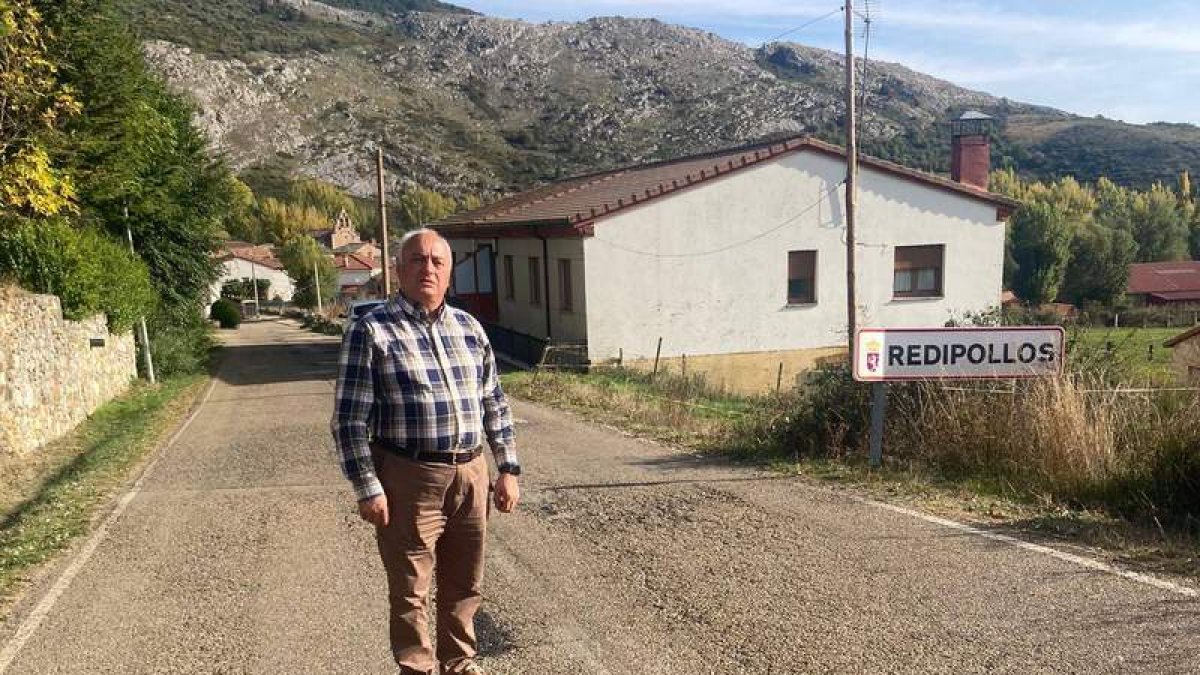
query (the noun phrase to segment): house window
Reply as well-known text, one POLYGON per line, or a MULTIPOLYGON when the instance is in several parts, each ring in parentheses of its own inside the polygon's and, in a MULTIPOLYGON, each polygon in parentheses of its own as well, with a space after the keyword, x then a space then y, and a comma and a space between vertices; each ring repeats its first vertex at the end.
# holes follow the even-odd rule
POLYGON ((943 293, 943 273, 944 245, 929 245, 925 246, 899 246, 895 248, 893 292, 895 298, 932 297, 941 297, 943 293))
POLYGON ((788 278, 787 297, 788 304, 815 304, 816 256, 817 252, 813 250, 807 251, 789 251, 788 256, 788 278))
POLYGON ((537 257, 528 257, 528 269, 530 281, 529 284, 529 302, 533 305, 539 305, 541 302, 541 282, 540 259, 537 257))
POLYGON ((573 311, 573 294, 571 272, 571 260, 567 259, 559 259, 558 263, 559 281, 559 290, 560 298, 559 309, 564 312, 569 312, 573 311))
POLYGON ((503 269, 505 289, 505 300, 515 300, 515 294, 514 265, 513 256, 509 255, 505 255, 503 259, 503 269))

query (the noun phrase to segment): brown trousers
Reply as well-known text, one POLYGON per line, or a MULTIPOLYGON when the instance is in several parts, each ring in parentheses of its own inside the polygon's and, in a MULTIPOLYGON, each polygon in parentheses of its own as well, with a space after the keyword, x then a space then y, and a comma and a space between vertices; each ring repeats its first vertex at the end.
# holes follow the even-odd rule
POLYGON ((372 455, 388 501, 389 526, 377 529, 377 544, 387 574, 390 610, 390 642, 395 661, 404 669, 426 672, 434 669, 439 662, 450 672, 476 655, 477 645, 473 619, 480 605, 490 478, 484 455, 460 466, 415 461, 373 446, 372 455), (437 590, 437 646, 436 661, 429 634, 427 613, 431 583, 436 568, 437 590))

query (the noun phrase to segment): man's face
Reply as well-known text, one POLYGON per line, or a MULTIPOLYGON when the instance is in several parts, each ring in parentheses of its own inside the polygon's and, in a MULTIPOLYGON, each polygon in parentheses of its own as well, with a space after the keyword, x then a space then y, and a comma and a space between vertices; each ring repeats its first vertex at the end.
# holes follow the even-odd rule
POLYGON ((434 310, 442 304, 449 285, 451 270, 450 249, 443 241, 433 234, 422 234, 408 241, 401 252, 399 276, 400 288, 407 298, 428 310, 434 310))

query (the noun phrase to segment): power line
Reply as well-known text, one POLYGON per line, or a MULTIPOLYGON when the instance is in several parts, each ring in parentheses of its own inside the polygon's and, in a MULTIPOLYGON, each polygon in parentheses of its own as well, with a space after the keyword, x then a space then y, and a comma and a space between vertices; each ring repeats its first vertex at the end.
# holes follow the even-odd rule
POLYGON ((864 24, 863 28, 864 46, 862 61, 862 74, 859 84, 859 98, 857 114, 860 130, 864 128, 862 122, 865 116, 866 103, 868 95, 867 79, 869 70, 869 50, 872 24, 873 22, 871 9, 873 4, 872 0, 866 0, 865 12, 860 14, 856 12, 863 20, 864 24))
POLYGON ((767 43, 776 41, 783 37, 802 30, 817 23, 835 15, 843 11, 844 7, 838 7, 838 8, 826 14, 809 21, 797 27, 788 30, 765 41, 767 43))
POLYGON ((663 253, 634 249, 594 236, 593 239, 625 252, 657 258, 665 258, 678 259, 702 257, 728 251, 756 241, 783 228, 815 208, 819 207, 830 195, 835 193, 845 182, 844 180, 837 183, 822 193, 821 197, 797 213, 787 218, 769 229, 744 240, 738 241, 722 247, 705 251, 686 253, 663 253))

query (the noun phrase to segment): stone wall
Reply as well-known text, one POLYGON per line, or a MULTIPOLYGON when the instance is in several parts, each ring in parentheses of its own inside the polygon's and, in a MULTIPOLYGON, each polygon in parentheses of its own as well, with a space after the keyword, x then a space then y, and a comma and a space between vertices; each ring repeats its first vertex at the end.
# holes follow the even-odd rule
POLYGON ((132 331, 122 335, 110 335, 103 315, 80 321, 64 320, 57 296, 31 294, 11 286, 0 285, 0 454, 19 454, 28 452, 70 431, 101 405, 124 392, 136 376, 136 352, 132 331), (91 346, 96 338, 104 340, 103 346, 91 346))

